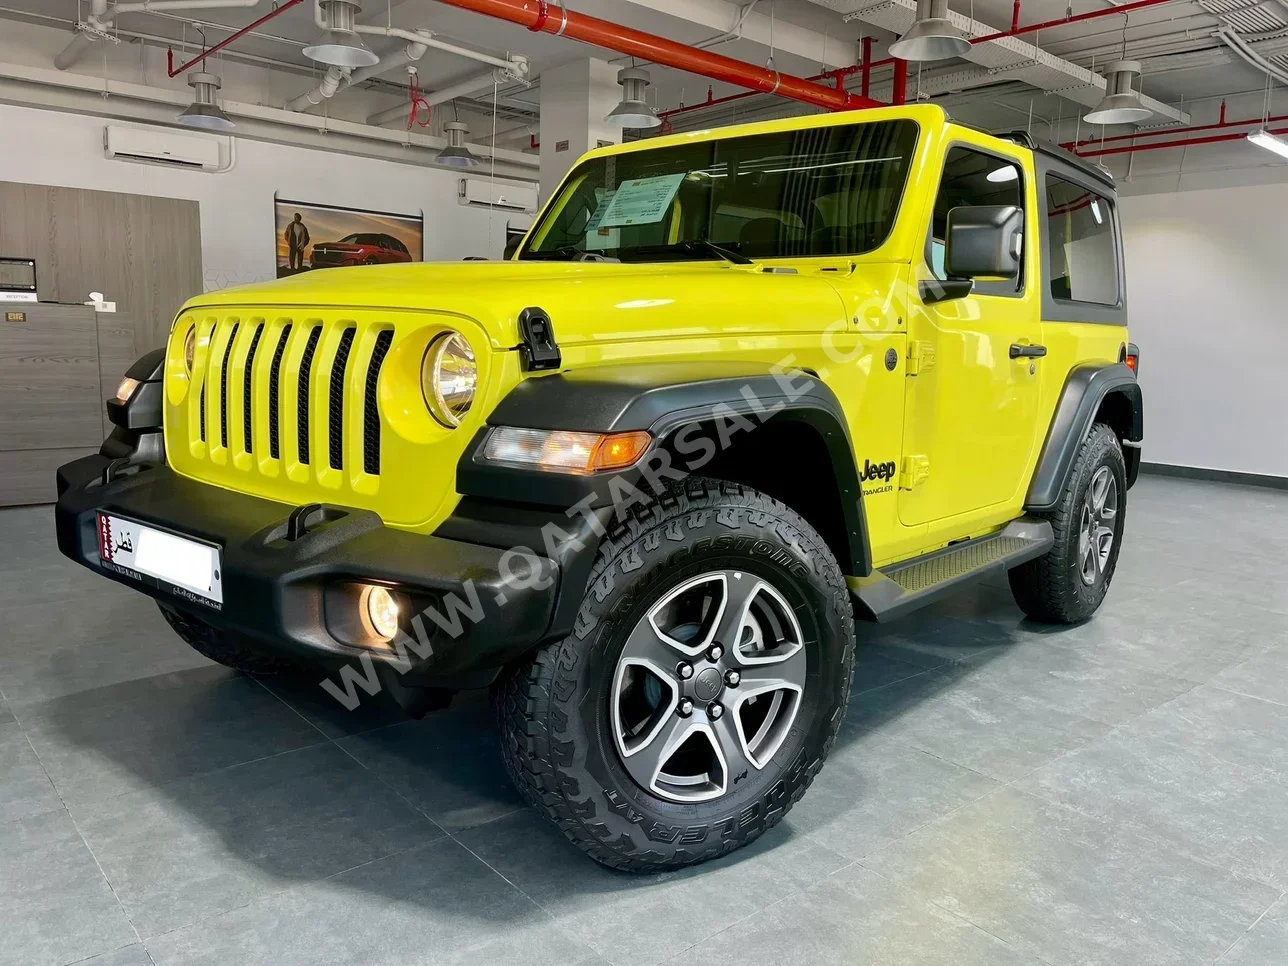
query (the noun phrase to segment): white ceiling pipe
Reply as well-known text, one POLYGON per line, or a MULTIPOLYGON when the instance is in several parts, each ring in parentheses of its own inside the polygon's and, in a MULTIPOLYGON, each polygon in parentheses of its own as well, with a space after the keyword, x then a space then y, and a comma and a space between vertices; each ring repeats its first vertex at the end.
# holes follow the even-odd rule
MULTIPOLYGON (((490 87, 497 81, 496 72, 490 71, 485 74, 479 75, 437 91, 425 93, 422 100, 432 106, 490 87)), ((409 114, 409 104, 405 103, 396 107, 373 114, 365 120, 368 125, 382 125, 396 119, 406 119, 409 114)))
POLYGON ((98 39, 94 32, 106 32, 115 19, 125 13, 156 11, 247 8, 256 6, 260 0, 137 0, 133 2, 119 3, 109 11, 106 0, 91 0, 91 8, 86 22, 88 29, 78 30, 67 46, 55 57, 54 64, 60 70, 67 70, 76 63, 92 43, 98 39))
POLYGON ((526 139, 530 137, 535 133, 534 127, 530 122, 496 130, 495 134, 489 133, 476 139, 477 144, 494 144, 509 140, 526 139))
POLYGON ((335 67, 329 68, 321 83, 311 90, 287 103, 286 110, 301 111, 318 104, 340 92, 364 81, 399 67, 419 61, 424 56, 427 46, 418 42, 409 44, 397 52, 384 58, 376 65, 347 72, 335 67), (339 81, 332 82, 332 73, 339 73, 339 81))
POLYGON ((359 24, 355 26, 356 32, 363 35, 393 37, 427 45, 436 49, 487 64, 516 73, 521 77, 527 77, 527 59, 523 57, 502 58, 469 49, 437 39, 432 32, 423 30, 412 31, 395 27, 384 27, 359 24))

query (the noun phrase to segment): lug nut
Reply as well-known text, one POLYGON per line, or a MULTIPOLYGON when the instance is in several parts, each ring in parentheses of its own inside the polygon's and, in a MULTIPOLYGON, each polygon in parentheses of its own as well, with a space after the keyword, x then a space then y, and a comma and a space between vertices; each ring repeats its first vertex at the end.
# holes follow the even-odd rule
POLYGON ((682 717, 689 717, 693 711, 693 703, 690 698, 684 697, 679 702, 676 709, 678 714, 682 717))
POLYGON ((713 644, 709 649, 707 653, 708 659, 713 662, 718 660, 722 657, 724 652, 723 647, 719 644, 713 644))
POLYGON ((735 687, 739 685, 741 678, 740 672, 736 670, 732 669, 725 673, 725 684, 730 687, 735 687))
POLYGON ((687 680, 693 677, 694 671, 692 665, 686 662, 681 662, 677 667, 676 671, 679 678, 683 680, 687 680))
POLYGON ((724 714, 724 709, 721 704, 714 702, 708 706, 707 711, 709 717, 713 720, 717 720, 724 714))

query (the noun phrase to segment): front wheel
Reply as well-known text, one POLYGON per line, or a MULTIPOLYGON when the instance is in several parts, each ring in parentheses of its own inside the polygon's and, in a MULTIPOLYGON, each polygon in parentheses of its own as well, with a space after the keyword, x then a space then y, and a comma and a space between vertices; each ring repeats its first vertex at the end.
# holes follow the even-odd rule
POLYGON ((1126 470, 1121 445, 1111 427, 1097 422, 1082 445, 1057 509, 1048 517, 1056 539, 1051 551, 1010 571, 1009 580, 1017 605, 1032 619, 1048 623, 1073 624, 1090 618, 1101 605, 1113 577, 1121 545, 1126 509, 1126 470))
POLYGON ((834 740, 848 700, 855 633, 848 593, 840 568, 820 536, 790 508, 747 487, 692 478, 647 508, 638 508, 604 540, 572 636, 543 649, 499 683, 495 695, 507 770, 524 797, 594 859, 613 868, 644 872, 677 868, 723 855, 753 840, 780 820, 811 784, 834 740))

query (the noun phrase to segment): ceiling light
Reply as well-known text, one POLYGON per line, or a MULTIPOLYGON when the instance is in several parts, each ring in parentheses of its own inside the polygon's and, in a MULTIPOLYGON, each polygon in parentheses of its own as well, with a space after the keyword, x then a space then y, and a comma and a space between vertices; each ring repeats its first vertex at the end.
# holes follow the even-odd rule
POLYGON ((893 57, 912 62, 927 62, 944 60, 962 56, 970 49, 971 43, 960 29, 949 21, 947 0, 917 0, 916 20, 906 33, 890 46, 889 53, 893 57))
POLYGON ((1247 135, 1247 139, 1254 144, 1271 151, 1283 157, 1288 158, 1288 141, 1269 132, 1263 128, 1247 135))
POLYGON ((648 70, 633 68, 619 70, 617 81, 623 88, 623 100, 605 117, 605 122, 611 125, 626 128, 656 128, 662 123, 655 109, 646 103, 644 99, 646 87, 652 82, 648 70))
POLYGON ((465 138, 468 134, 468 127, 464 122, 454 121, 444 123, 444 133, 447 139, 447 146, 443 148, 435 159, 437 163, 455 167, 473 167, 480 163, 465 144, 465 138))
POLYGON ((371 67, 379 63, 379 57, 370 50, 355 31, 356 14, 362 9, 355 0, 321 0, 319 5, 328 26, 313 44, 304 48, 302 53, 310 59, 333 66, 345 68, 371 67))
POLYGON ((1090 204, 1090 210, 1097 225, 1103 225, 1103 215, 1100 208, 1098 200, 1093 199, 1090 204))
POLYGON ((1106 95, 1094 109, 1084 116, 1083 120, 1091 124, 1136 124, 1150 118, 1154 112, 1143 104, 1138 93, 1132 87, 1132 77, 1140 75, 1141 67, 1139 61, 1124 61, 1110 63, 1105 70, 1106 95))
POLYGON ((990 182, 995 183, 1004 183, 1014 181, 1018 179, 1018 171, 1013 165, 1004 165, 991 171, 986 175, 986 179, 990 182))
POLYGON ((221 80, 218 75, 202 72, 194 72, 189 76, 188 83, 194 90, 194 103, 178 116, 180 123, 189 126, 221 131, 232 131, 236 125, 229 116, 217 106, 215 92, 221 88, 221 80))

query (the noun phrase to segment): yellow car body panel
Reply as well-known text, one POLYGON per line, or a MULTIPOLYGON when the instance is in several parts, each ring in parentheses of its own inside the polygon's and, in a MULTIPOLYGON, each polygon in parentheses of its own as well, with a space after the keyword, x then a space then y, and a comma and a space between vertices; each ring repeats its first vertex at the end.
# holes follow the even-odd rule
MULTIPOLYGON (((627 153, 704 140, 902 118, 917 122, 918 141, 892 232, 877 249, 852 257, 770 258, 746 266, 718 260, 648 263, 527 261, 408 264, 337 269, 199 295, 182 308, 171 333, 165 373, 165 438, 168 461, 180 475, 289 504, 334 503, 376 511, 387 525, 428 534, 457 506, 456 465, 498 402, 523 379, 547 377, 521 369, 519 315, 528 306, 540 306, 553 318, 564 371, 611 365, 715 360, 813 372, 831 388, 845 411, 858 466, 896 464, 896 475, 862 483, 872 559, 877 567, 989 532, 1018 517, 1066 376, 1081 361, 1116 361, 1127 336, 1122 326, 1043 322, 1038 243, 1025 245, 1025 293, 1016 299, 976 295, 927 306, 918 295, 918 282, 931 277, 925 254, 932 209, 947 150, 954 144, 972 145, 1014 160, 1025 172, 1027 239, 1039 239, 1037 184, 1032 150, 949 122, 937 106, 904 106, 854 113, 796 118, 640 141, 592 152, 588 157, 627 153), (431 416, 422 395, 420 365, 432 338, 451 328, 471 343, 479 366, 479 394, 461 426, 448 430, 431 416), (379 472, 369 473, 370 396, 378 404, 379 472), (1017 341, 1048 346, 1046 358, 1010 360, 1006 350, 1017 341), (383 368, 371 375, 378 339, 390 330, 383 368), (184 360, 184 341, 195 328, 197 345, 191 374, 184 360), (305 418, 284 418, 270 447, 272 407, 305 418)), ((579 175, 575 167, 547 207, 556 207, 579 175)))

